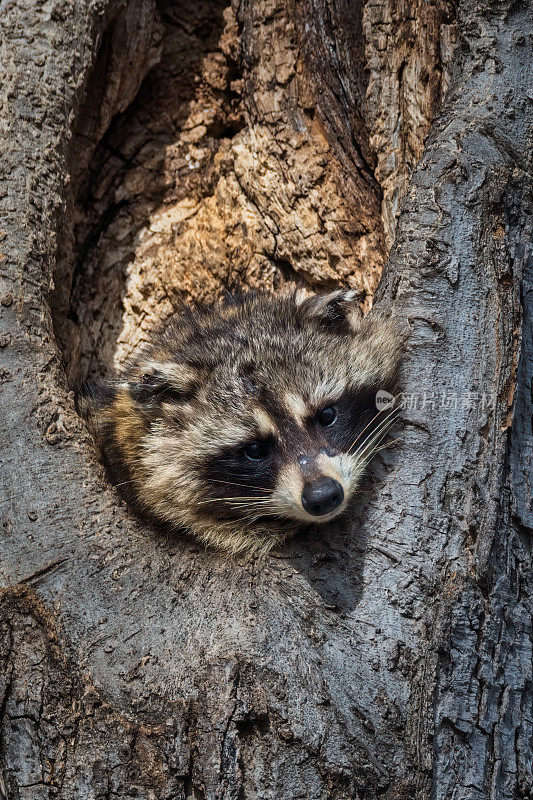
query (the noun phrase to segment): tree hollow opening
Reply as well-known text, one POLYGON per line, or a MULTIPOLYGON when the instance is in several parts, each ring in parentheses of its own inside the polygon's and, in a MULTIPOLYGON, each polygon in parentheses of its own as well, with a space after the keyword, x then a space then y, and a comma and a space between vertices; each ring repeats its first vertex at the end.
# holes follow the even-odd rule
POLYGON ((293 2, 274 7, 268 0, 233 5, 222 0, 133 0, 108 25, 101 39, 72 135, 67 212, 58 236, 58 258, 52 312, 70 383, 108 374, 127 358, 184 301, 213 302, 224 290, 238 288, 277 291, 296 283, 323 290, 342 285, 358 290, 364 310, 372 303, 411 170, 422 153, 425 137, 447 86, 447 70, 455 38, 454 10, 450 2, 418 3, 408 9, 390 0, 371 4, 293 2))

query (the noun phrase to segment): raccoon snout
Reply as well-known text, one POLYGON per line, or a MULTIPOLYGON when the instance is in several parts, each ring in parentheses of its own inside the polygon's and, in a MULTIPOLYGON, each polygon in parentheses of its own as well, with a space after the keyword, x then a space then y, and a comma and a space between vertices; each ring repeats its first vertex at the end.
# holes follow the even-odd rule
POLYGON ((340 483, 332 478, 326 477, 305 485, 301 497, 302 506, 306 512, 314 516, 323 516, 330 513, 340 506, 344 499, 344 492, 340 483))

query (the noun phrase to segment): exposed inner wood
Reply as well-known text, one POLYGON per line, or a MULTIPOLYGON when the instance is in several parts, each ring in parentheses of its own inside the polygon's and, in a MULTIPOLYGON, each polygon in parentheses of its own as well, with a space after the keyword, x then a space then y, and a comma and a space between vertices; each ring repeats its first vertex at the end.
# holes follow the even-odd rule
POLYGON ((277 4, 269 0, 241 5, 238 14, 223 1, 181 2, 162 0, 157 5, 144 2, 144 25, 130 24, 122 39, 116 32, 104 39, 87 94, 88 113, 81 114, 72 159, 72 185, 75 225, 72 237, 60 243, 54 307, 56 330, 64 351, 70 382, 105 374, 123 362, 182 301, 212 302, 223 290, 239 287, 275 290, 296 282, 319 288, 346 285, 359 291, 363 308, 369 309, 394 232, 394 226, 409 174, 422 152, 424 140, 447 84, 446 70, 454 38, 453 13, 445 2, 417 7, 388 2, 359 7, 344 1, 334 5, 319 28, 307 3, 277 4), (129 62, 117 56, 127 38, 129 62))

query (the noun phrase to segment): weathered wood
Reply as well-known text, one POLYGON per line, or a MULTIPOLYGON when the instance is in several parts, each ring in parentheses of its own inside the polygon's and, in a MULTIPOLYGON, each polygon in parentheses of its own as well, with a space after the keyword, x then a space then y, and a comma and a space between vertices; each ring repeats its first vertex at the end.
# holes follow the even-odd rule
POLYGON ((0 733, 0 795, 16 800, 103 798, 457 798, 526 799, 531 794, 531 599, 529 538, 532 530, 533 277, 527 259, 531 234, 528 9, 520 3, 459 4, 459 36, 447 96, 410 184, 392 253, 377 295, 413 328, 405 375, 407 395, 419 400, 407 408, 399 446, 376 465, 353 520, 299 539, 266 562, 230 560, 137 523, 105 483, 83 426, 74 413, 61 358, 72 376, 105 370, 158 314, 171 310, 173 292, 209 297, 233 276, 247 285, 291 282, 299 269, 310 283, 350 282, 373 293, 397 203, 446 83, 435 77, 447 62, 453 13, 443 6, 350 8, 351 3, 242 4, 232 9, 212 5, 88 0, 42 4, 12 0, 1 7, 2 234, 0 368, 4 425, 0 434, 2 503, 0 733), (422 107, 419 132, 377 106, 376 85, 390 80, 414 89, 382 92, 411 118, 422 107), (384 57, 379 35, 384 32, 396 43, 406 27, 415 32, 399 75, 396 56, 384 57), (207 166, 193 166, 189 180, 180 159, 205 146, 207 166), (441 48, 425 45, 417 14, 431 19, 441 48), (116 291, 124 306, 99 316, 99 305, 116 291), (311 208, 332 226, 302 227, 311 208), (426 93, 416 67, 421 58, 433 83, 426 93), (190 221, 179 216, 191 196, 198 205, 190 221), (197 287, 190 283, 202 263, 201 241, 207 254, 197 287), (404 153, 391 172, 385 154, 404 153), (318 177, 316 193, 305 183, 307 172, 318 177), (367 87, 373 111, 360 111, 367 87), (369 84, 360 77, 363 64, 373 69, 369 84))
POLYGON ((529 66, 523 33, 530 23, 524 6, 480 8, 460 7, 461 44, 452 74, 451 89, 413 180, 401 215, 395 250, 381 286, 384 298, 412 322, 412 386, 427 387, 438 404, 408 411, 409 465, 403 464, 403 479, 410 488, 406 504, 400 502, 393 537, 412 542, 414 533, 422 580, 416 596, 430 611, 423 616, 428 646, 422 659, 416 645, 420 685, 435 687, 434 694, 420 693, 432 713, 413 716, 418 733, 433 734, 433 796, 437 798, 528 798, 532 788, 531 759, 531 568, 529 540, 531 534, 532 430, 522 420, 531 418, 532 384, 530 341, 531 301, 531 146, 526 98, 529 66), (438 402, 440 395, 448 399, 445 409, 438 402), (459 407, 449 401, 456 392, 459 407))

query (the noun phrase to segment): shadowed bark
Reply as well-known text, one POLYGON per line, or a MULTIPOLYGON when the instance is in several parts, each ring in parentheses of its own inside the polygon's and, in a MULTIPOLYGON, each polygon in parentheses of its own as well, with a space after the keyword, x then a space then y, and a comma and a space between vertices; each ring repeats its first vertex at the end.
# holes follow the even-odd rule
POLYGON ((526 800, 532 794, 531 539, 533 528, 533 277, 531 265, 530 12, 521 2, 448 3, 242 2, 81 0, 77 3, 12 0, 2 7, 0 309, 2 589, 0 611, 0 796, 15 800, 110 798, 458 798, 526 800), (105 481, 85 428, 73 410, 71 381, 107 371, 134 348, 181 298, 211 300, 228 284, 276 289, 298 280, 313 286, 349 285, 361 291, 361 305, 390 305, 412 331, 405 366, 406 407, 398 444, 375 464, 353 518, 298 538, 265 561, 229 559, 136 522, 105 481), (381 267, 396 236, 381 282, 381 267))

